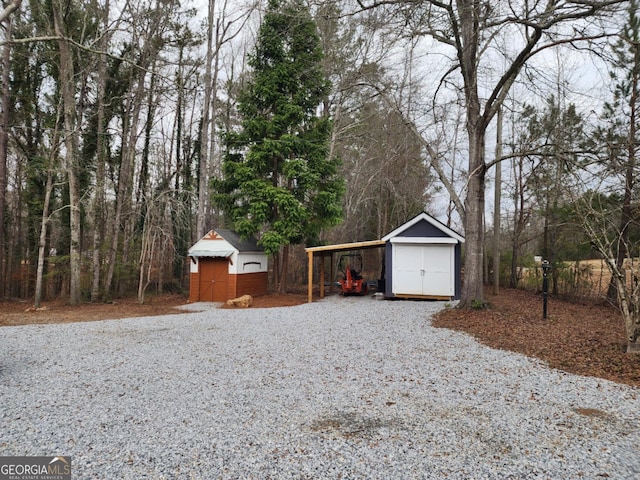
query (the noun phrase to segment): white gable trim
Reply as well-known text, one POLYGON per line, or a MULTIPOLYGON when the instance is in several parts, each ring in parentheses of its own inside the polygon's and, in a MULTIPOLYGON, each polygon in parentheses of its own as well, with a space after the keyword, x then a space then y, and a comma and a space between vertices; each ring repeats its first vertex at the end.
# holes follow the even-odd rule
POLYGON ((406 223, 397 228, 382 238, 383 241, 387 242, 421 221, 426 221, 450 237, 456 239, 459 243, 464 243, 464 238, 429 215, 423 212, 406 223))
POLYGON ((395 237, 390 239, 391 244, 458 244, 458 239, 447 237, 395 237))

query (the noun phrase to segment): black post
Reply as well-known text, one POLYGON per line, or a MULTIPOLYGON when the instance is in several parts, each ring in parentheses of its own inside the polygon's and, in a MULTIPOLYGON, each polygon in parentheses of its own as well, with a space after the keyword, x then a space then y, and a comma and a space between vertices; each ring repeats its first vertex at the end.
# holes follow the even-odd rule
POLYGON ((543 279, 543 283, 542 287, 543 291, 543 319, 547 319, 547 313, 548 291, 548 273, 551 268, 551 266, 546 259, 542 261, 543 279))

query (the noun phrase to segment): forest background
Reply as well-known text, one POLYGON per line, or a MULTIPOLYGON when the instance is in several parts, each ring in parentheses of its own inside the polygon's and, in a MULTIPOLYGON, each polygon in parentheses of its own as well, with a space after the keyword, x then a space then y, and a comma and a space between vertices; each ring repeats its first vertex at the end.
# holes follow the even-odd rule
MULTIPOLYGON (((323 231, 319 240, 328 243, 377 239, 423 210, 470 238, 483 271, 479 284, 493 280, 512 287, 524 284, 539 255, 552 262, 552 292, 581 299, 594 293, 593 285, 603 282, 582 259, 605 258, 612 273, 634 292, 638 254, 637 131, 636 106, 640 60, 636 1, 548 2, 395 1, 298 1, 314 18, 324 55, 321 65, 331 86, 317 112, 333 121, 330 150, 341 162, 340 172, 345 181, 342 224, 323 231), (493 201, 485 203, 485 188, 494 190, 493 201)), ((212 206, 211 181, 221 177, 224 147, 220 134, 239 128, 238 97, 252 74, 249 62, 267 3, 258 1, 71 1, 21 2, 2 3, 2 115, 0 119, 0 298, 69 298, 71 302, 107 300, 136 291, 141 302, 146 292, 185 291, 188 281, 187 249, 209 229, 225 225, 225 213, 212 206)), ((305 273, 302 244, 293 249, 288 284, 301 284, 305 273)), ((467 300, 483 300, 475 291, 467 300)))

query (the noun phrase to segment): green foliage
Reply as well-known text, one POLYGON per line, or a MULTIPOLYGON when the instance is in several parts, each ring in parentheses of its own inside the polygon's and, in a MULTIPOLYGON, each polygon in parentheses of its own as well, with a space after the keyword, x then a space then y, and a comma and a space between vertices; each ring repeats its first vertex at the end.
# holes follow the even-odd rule
POLYGON ((242 118, 240 131, 227 131, 224 136, 226 152, 223 164, 223 179, 212 181, 213 201, 224 212, 242 236, 257 235, 268 254, 275 254, 282 246, 304 242, 310 244, 316 242, 322 229, 337 224, 342 216, 340 204, 345 182, 338 176, 339 160, 329 157, 330 121, 326 116, 319 116, 315 113, 328 94, 330 86, 323 74, 321 62, 322 55, 315 25, 303 3, 298 0, 285 1, 271 0, 259 33, 255 51, 248 61, 254 73, 240 93, 237 107, 242 118))
POLYGON ((484 300, 478 299, 474 299, 471 303, 471 308, 475 310, 482 310, 486 308, 488 304, 484 300))
POLYGON ((590 244, 586 241, 578 222, 574 221, 572 208, 568 200, 579 187, 572 180, 572 174, 582 167, 584 159, 578 153, 586 144, 587 138, 584 132, 584 122, 574 104, 565 105, 561 98, 552 95, 547 98, 543 109, 539 111, 533 107, 527 108, 523 118, 528 118, 527 140, 530 148, 538 152, 536 162, 526 180, 526 187, 531 189, 544 223, 543 232, 539 239, 537 250, 552 263, 584 258, 590 253, 590 244))

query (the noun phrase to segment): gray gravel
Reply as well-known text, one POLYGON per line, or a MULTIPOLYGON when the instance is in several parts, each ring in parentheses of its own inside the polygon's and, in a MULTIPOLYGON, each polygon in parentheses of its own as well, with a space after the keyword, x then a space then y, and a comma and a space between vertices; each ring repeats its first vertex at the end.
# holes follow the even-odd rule
POLYGON ((236 310, 205 308, 201 313, 72 324, 0 328, 0 455, 72 455, 74 479, 218 479, 346 478, 351 479, 557 479, 640 479, 640 389, 552 370, 539 361, 482 346, 467 335, 430 327, 430 315, 445 306, 443 302, 377 301, 367 298, 330 297, 316 303, 287 308, 236 310))

